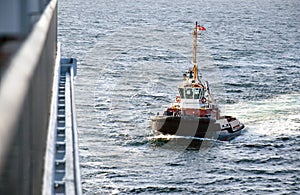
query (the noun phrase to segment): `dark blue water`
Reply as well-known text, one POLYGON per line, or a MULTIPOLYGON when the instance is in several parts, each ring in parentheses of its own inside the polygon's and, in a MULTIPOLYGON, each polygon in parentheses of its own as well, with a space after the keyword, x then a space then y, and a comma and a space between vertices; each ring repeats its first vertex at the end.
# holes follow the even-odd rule
POLYGON ((167 194, 300 194, 300 188, 300 24, 300 0, 281 0, 254 1, 238 0, 184 1, 175 0, 169 1, 132 0, 118 1, 63 0, 59 2, 58 38, 62 45, 62 55, 66 57, 75 57, 79 60, 77 77, 75 81, 76 93, 77 122, 79 134, 80 155, 83 190, 84 194, 167 194), (199 38, 198 63, 203 75, 211 84, 214 94, 224 113, 237 116, 247 127, 241 136, 230 142, 211 141, 197 149, 188 149, 191 139, 185 139, 179 142, 175 140, 162 144, 156 139, 150 128, 150 117, 163 110, 177 94, 177 86, 181 81, 181 75, 189 67, 192 60, 192 29, 196 20, 208 30, 199 38))

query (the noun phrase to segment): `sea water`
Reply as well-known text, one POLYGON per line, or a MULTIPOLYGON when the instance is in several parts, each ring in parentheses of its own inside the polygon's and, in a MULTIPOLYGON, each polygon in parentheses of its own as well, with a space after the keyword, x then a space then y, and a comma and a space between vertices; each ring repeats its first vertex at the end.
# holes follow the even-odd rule
POLYGON ((300 194, 300 37, 300 0, 269 0, 265 1, 227 0, 194 1, 164 0, 160 1, 146 0, 103 1, 79 0, 59 0, 58 39, 62 44, 62 55, 66 57, 74 57, 78 59, 78 74, 75 81, 77 120, 79 137, 81 177, 84 194, 242 194, 300 194), (191 66, 193 41, 192 32, 196 20, 208 30, 199 34, 198 45, 198 65, 204 78, 209 82, 215 98, 224 114, 236 116, 246 127, 241 136, 229 142, 210 140, 208 144, 197 149, 188 149, 192 139, 187 138, 180 142, 175 141, 170 137, 165 137, 169 142, 159 142, 150 127, 150 117, 162 112, 177 95, 177 85, 182 82, 182 74, 191 66))

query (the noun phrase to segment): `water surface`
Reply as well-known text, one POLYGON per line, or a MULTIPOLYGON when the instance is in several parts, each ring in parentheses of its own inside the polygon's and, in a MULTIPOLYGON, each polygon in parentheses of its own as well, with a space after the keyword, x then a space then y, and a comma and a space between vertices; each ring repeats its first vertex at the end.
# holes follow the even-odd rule
POLYGON ((300 190, 300 83, 300 32, 300 4, 298 0, 239 1, 235 0, 189 1, 152 1, 148 0, 102 1, 65 0, 59 2, 58 38, 62 45, 62 55, 68 57, 75 57, 79 60, 77 77, 75 81, 76 96, 77 121, 79 136, 81 170, 84 194, 121 194, 148 193, 165 194, 297 194, 300 190), (198 62, 204 76, 211 84, 215 97, 222 108, 223 113, 237 116, 247 127, 241 136, 230 142, 213 141, 205 147, 195 150, 188 150, 189 138, 182 142, 171 141, 161 146, 153 141, 154 135, 150 128, 150 117, 164 110, 177 94, 177 86, 181 81, 181 75, 189 67, 192 60, 192 29, 196 20, 208 30, 199 39, 198 62))

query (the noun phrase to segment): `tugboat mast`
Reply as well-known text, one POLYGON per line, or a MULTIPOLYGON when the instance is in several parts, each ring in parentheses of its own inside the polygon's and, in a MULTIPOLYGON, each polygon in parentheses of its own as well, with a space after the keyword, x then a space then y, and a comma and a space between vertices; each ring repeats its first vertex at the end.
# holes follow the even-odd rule
POLYGON ((198 76, 198 69, 196 56, 197 50, 197 40, 198 28, 198 24, 196 21, 196 23, 193 34, 194 39, 193 50, 193 70, 192 70, 194 74, 193 80, 196 81, 198 79, 199 81, 198 76))
POLYGON ((197 29, 197 25, 198 25, 196 21, 196 25, 194 29, 193 35, 194 39, 193 50, 193 65, 196 66, 197 66, 196 54, 197 50, 197 33, 198 33, 197 29))

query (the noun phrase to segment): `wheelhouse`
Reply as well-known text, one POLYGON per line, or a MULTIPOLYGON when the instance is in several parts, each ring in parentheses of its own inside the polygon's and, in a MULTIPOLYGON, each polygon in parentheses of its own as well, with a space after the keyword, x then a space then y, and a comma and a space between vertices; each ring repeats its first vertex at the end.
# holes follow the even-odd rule
POLYGON ((177 88, 179 89, 180 98, 183 99, 202 99, 204 96, 204 88, 202 87, 181 87, 177 88))

